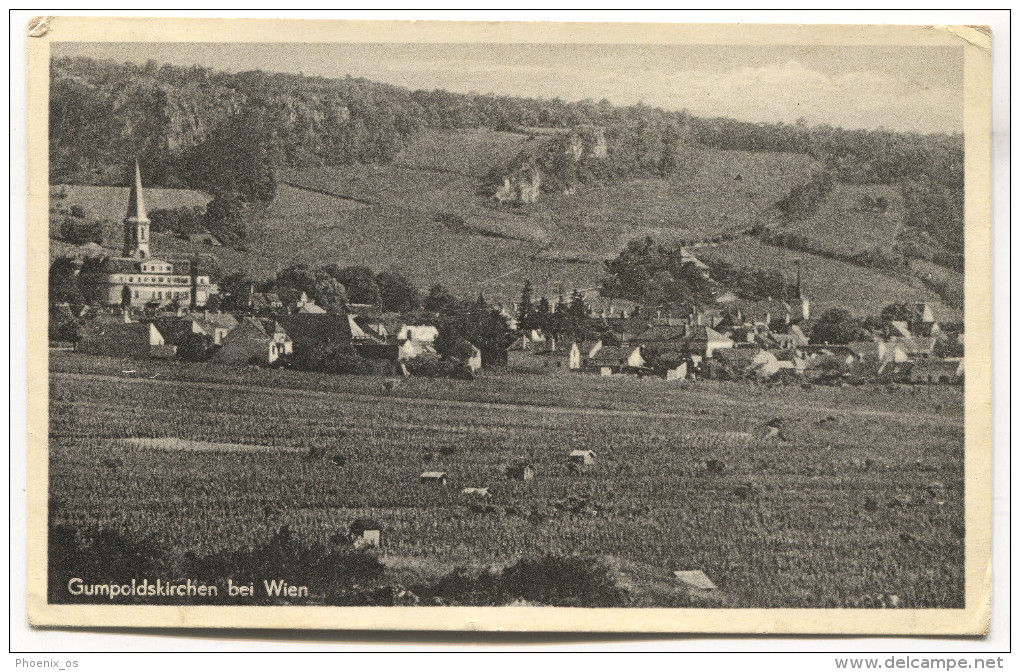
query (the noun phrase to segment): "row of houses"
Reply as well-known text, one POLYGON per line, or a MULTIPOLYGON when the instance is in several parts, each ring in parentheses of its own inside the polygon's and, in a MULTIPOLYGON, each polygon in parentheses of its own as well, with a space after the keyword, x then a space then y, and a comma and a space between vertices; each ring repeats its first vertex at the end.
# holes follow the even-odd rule
POLYGON ((533 373, 590 372, 602 375, 658 375, 672 380, 704 375, 733 375, 769 378, 785 370, 797 376, 816 377, 840 375, 909 380, 914 382, 959 383, 963 376, 962 337, 957 340, 961 356, 938 357, 936 346, 950 337, 937 325, 927 304, 917 304, 917 319, 892 326, 868 340, 841 345, 812 344, 791 315, 766 301, 753 306, 743 305, 739 311, 727 311, 718 316, 701 310, 685 319, 663 318, 644 320, 636 318, 618 319, 609 324, 602 340, 559 343, 535 330, 524 334, 507 350, 507 368, 517 371, 533 373))
MULTIPOLYGON (((436 355, 435 342, 439 335, 438 329, 433 325, 404 323, 394 314, 365 318, 352 314, 298 313, 269 317, 243 316, 239 318, 229 313, 200 312, 141 317, 127 310, 117 314, 98 314, 84 321, 80 340, 74 350, 87 354, 135 358, 173 358, 190 337, 199 336, 216 348, 209 361, 224 364, 272 364, 282 357, 310 348, 349 344, 368 359, 386 360, 396 363, 422 356, 436 355)), ((474 371, 481 367, 481 352, 476 347, 465 363, 474 371)))

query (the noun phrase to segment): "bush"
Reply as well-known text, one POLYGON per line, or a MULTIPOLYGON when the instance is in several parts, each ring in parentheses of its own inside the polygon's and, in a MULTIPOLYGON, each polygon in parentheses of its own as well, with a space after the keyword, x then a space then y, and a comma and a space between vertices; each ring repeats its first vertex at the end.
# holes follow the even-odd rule
MULTIPOLYGON (((257 587, 263 580, 284 578, 290 585, 307 585, 310 593, 321 597, 326 603, 334 605, 351 603, 351 590, 374 582, 382 576, 385 567, 372 552, 355 549, 347 534, 334 534, 331 545, 307 545, 297 540, 288 525, 282 525, 268 542, 253 548, 230 553, 218 553, 203 557, 191 556, 185 562, 189 575, 215 578, 224 584, 228 578, 235 583, 255 583, 257 587)), ((287 598, 262 595, 257 591, 255 601, 264 604, 285 603, 287 598)), ((245 600, 245 605, 253 602, 250 598, 245 600)))
POLYGON ((469 366, 454 360, 442 360, 428 356, 419 356, 407 361, 407 368, 412 375, 436 378, 448 378, 466 380, 474 379, 474 375, 469 366))
MULTIPOLYGON (((49 601, 55 603, 83 602, 110 603, 110 596, 73 596, 68 591, 68 581, 73 577, 81 578, 85 584, 122 583, 131 579, 185 577, 194 577, 198 582, 217 586, 219 593, 214 599, 219 603, 239 601, 227 597, 225 588, 228 578, 236 584, 256 584, 255 598, 244 598, 243 603, 272 604, 285 602, 287 598, 268 596, 260 589, 263 580, 284 579, 291 585, 308 587, 310 598, 330 604, 348 604, 359 595, 359 589, 376 581, 383 575, 385 567, 373 553, 355 548, 347 534, 334 534, 332 545, 307 545, 297 540, 287 525, 280 527, 270 540, 256 547, 235 552, 199 556, 192 554, 174 558, 152 539, 109 528, 81 529, 63 525, 51 528, 49 538, 49 601)), ((176 604, 210 601, 209 597, 167 598, 147 597, 118 598, 113 602, 156 603, 171 601, 176 604)))
POLYGON ((367 369, 365 360, 360 356, 354 346, 349 343, 336 343, 299 347, 283 366, 289 366, 297 370, 314 371, 336 374, 364 374, 367 369))
POLYGON ((507 596, 554 606, 597 607, 623 607, 627 601, 625 592, 617 585, 614 569, 603 559, 590 556, 568 556, 549 554, 539 558, 525 558, 504 570, 501 579, 501 589, 507 596))
POLYGON ((207 361, 211 356, 214 351, 214 346, 211 338, 207 335, 194 333, 189 335, 182 340, 178 348, 177 354, 180 359, 190 362, 200 362, 207 361))
POLYGON ((79 245, 90 243, 103 244, 103 231, 101 223, 97 221, 93 221, 72 217, 63 219, 60 229, 60 234, 62 239, 69 243, 79 245))
POLYGON ((194 233, 201 233, 206 229, 203 221, 204 215, 204 207, 179 207, 168 209, 153 209, 148 213, 152 231, 169 232, 184 236, 194 233))
POLYGON ((75 596, 68 591, 68 583, 71 578, 80 578, 87 585, 113 582, 121 584, 127 579, 160 576, 166 566, 164 550, 150 537, 137 538, 115 529, 103 528, 89 528, 81 529, 65 525, 51 528, 48 538, 48 594, 50 603, 89 602, 110 602, 109 596, 75 596))

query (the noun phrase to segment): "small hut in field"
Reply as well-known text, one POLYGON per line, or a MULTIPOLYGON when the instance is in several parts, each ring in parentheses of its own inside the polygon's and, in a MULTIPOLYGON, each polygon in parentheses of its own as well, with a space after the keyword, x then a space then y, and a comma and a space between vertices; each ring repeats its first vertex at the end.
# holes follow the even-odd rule
POLYGON ((370 547, 381 547, 382 543, 382 533, 383 527, 381 523, 372 519, 364 518, 359 518, 352 522, 349 528, 350 535, 354 540, 355 546, 359 548, 370 547))
POLYGON ((580 466, 589 466, 595 463, 596 453, 592 450, 573 450, 569 455, 569 459, 571 463, 580 466))
POLYGON ((420 476, 420 483, 423 484, 444 487, 447 485, 448 477, 446 472, 436 471, 431 471, 427 472, 423 472, 420 476))
POLYGON ((506 466, 505 473, 506 477, 510 479, 527 481, 532 480, 535 476, 535 469, 532 464, 524 462, 506 466))

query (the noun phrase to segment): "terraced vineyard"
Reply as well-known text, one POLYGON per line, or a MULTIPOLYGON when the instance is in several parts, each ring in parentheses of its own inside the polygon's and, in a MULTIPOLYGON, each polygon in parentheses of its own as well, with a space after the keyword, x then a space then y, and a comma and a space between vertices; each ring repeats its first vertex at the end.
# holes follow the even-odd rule
POLYGON ((659 380, 487 376, 468 382, 411 379, 386 393, 377 379, 266 371, 229 372, 210 365, 134 364, 64 353, 53 358, 50 385, 51 523, 107 527, 138 535, 151 534, 182 552, 206 553, 261 543, 286 524, 300 540, 323 542, 361 516, 384 524, 382 557, 389 581, 447 572, 461 564, 506 566, 523 557, 549 552, 603 555, 631 571, 629 580, 654 604, 658 581, 677 569, 703 569, 729 606, 799 607, 871 606, 875 594, 896 595, 906 607, 960 607, 963 601, 963 465, 962 392, 952 388, 773 389, 736 383, 678 384, 659 380), (595 449, 596 464, 578 476, 565 465, 571 449, 595 449), (529 482, 506 480, 502 468, 518 459, 534 463, 538 476, 529 482), (419 484, 418 474, 427 470, 447 471, 451 482, 446 489, 419 484), (782 418, 782 441, 757 438, 764 422, 782 418), (463 487, 491 487, 491 498, 480 501, 460 493, 463 487))

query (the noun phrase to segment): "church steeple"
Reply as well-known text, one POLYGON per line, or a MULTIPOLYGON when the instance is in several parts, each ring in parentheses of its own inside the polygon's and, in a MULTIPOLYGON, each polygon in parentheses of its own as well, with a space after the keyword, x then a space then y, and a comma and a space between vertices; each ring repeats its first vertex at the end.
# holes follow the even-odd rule
POLYGON ((124 225, 124 256, 142 259, 150 258, 149 243, 149 232, 150 222, 147 216, 145 205, 139 165, 136 159, 135 164, 134 179, 132 183, 129 198, 127 213, 123 221, 124 225))

